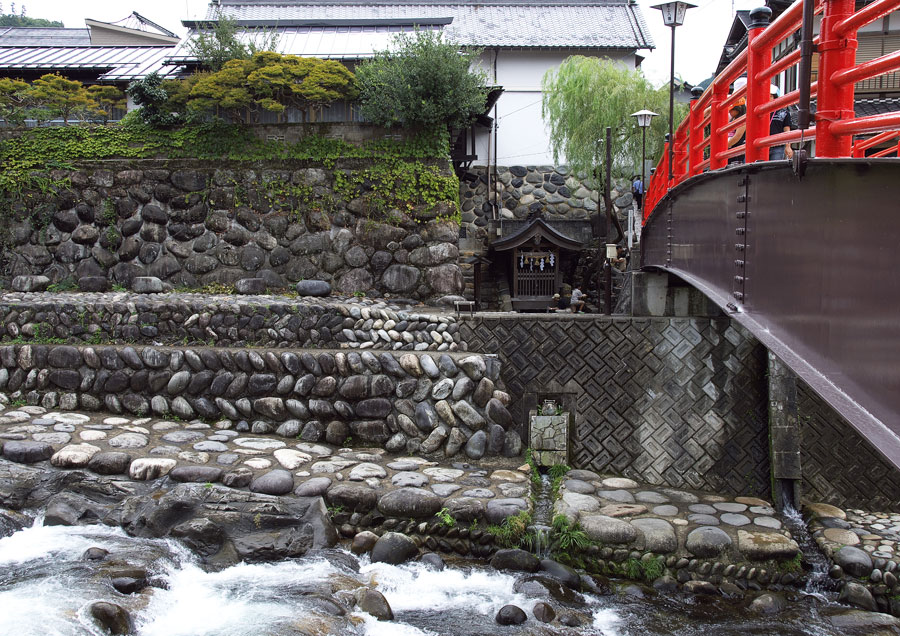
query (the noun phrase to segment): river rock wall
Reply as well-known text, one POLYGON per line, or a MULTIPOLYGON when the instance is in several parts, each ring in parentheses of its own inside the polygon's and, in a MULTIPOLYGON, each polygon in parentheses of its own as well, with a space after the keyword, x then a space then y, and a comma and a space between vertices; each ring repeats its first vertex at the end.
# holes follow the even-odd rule
MULTIPOLYGON (((581 178, 571 173, 568 167, 564 166, 498 166, 495 186, 500 206, 498 212, 501 219, 524 219, 532 212, 543 212, 548 220, 586 220, 592 215, 605 209, 602 201, 598 204, 597 182, 589 177, 581 178)), ((463 223, 474 236, 487 237, 486 229, 493 217, 488 188, 488 168, 480 165, 469 169, 460 179, 460 198, 463 223)), ((611 192, 614 205, 624 228, 629 208, 633 206, 630 185, 626 180, 619 180, 611 192)))
POLYGON ((180 419, 221 420, 223 427, 256 434, 273 433, 288 438, 341 445, 347 440, 378 445, 392 452, 455 455, 462 450, 474 460, 486 454, 516 456, 522 452, 522 441, 506 408, 508 396, 496 388, 500 376, 499 361, 491 356, 406 353, 398 356, 385 352, 322 352, 271 350, 188 349, 156 347, 78 347, 66 345, 8 345, 0 347, 0 389, 11 398, 52 409, 96 411, 102 409, 118 414, 174 416, 180 419))
POLYGON ((359 160, 338 161, 332 170, 303 160, 262 163, 220 162, 199 166, 196 161, 101 161, 72 170, 53 170, 49 175, 52 188, 10 228, 7 276, 45 274, 53 283, 68 282, 86 291, 101 291, 112 284, 129 288, 136 277, 155 276, 175 287, 195 287, 211 283, 232 284, 243 278, 264 278, 269 288, 281 288, 305 278, 330 282, 335 290, 346 294, 389 295, 426 299, 458 294, 463 288, 457 250, 458 224, 451 220, 455 212, 451 203, 413 210, 372 211, 363 196, 346 200, 336 191, 336 180, 364 167, 359 160))
POLYGON ((453 316, 405 310, 369 300, 326 298, 291 299, 281 296, 257 297, 176 293, 162 294, 77 294, 49 293, 9 293, 0 295, 0 338, 97 344, 145 342, 231 346, 297 347, 321 349, 329 348, 456 351, 466 349, 453 316))

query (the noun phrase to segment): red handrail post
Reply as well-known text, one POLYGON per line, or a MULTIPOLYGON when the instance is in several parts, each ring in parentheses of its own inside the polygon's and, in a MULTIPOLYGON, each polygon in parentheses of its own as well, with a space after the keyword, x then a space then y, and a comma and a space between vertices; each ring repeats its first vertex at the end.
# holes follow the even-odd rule
POLYGON ((747 76, 745 162, 750 163, 759 160, 768 160, 768 148, 758 149, 755 144, 756 140, 769 135, 768 117, 755 116, 755 108, 763 104, 770 99, 768 78, 764 77, 761 80, 758 76, 769 67, 771 60, 771 49, 766 46, 754 46, 754 41, 770 23, 772 11, 769 7, 759 7, 752 10, 749 15, 751 21, 748 27, 748 43, 747 76))
POLYGON ((704 118, 704 109, 700 105, 700 98, 703 92, 701 88, 695 86, 692 90, 692 98, 690 104, 690 113, 689 154, 688 158, 689 162, 689 175, 693 176, 700 173, 700 165, 703 159, 702 154, 704 136, 702 126, 702 122, 704 118))
POLYGON ((689 125, 686 124, 678 128, 675 133, 674 160, 674 175, 673 184, 676 185, 682 181, 687 177, 688 169, 687 163, 688 147, 691 139, 690 134, 689 125))
POLYGON ((851 154, 852 142, 852 135, 836 135, 830 130, 833 122, 854 118, 854 84, 850 83, 839 85, 832 81, 836 73, 855 65, 856 51, 858 44, 855 31, 847 32, 842 36, 836 32, 836 25, 854 13, 855 0, 826 0, 820 29, 819 58, 819 75, 816 120, 816 157, 846 157, 851 154))
POLYGON ((727 124, 728 113, 722 104, 728 98, 728 83, 714 83, 711 106, 710 125, 710 170, 720 169, 727 165, 727 160, 718 158, 719 153, 724 152, 727 148, 727 135, 717 132, 727 124))

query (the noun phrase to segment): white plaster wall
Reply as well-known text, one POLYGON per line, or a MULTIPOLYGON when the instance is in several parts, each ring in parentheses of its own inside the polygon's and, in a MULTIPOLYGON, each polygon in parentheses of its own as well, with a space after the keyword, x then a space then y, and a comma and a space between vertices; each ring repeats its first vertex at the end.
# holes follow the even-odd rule
MULTIPOLYGON (((499 165, 554 165, 548 132, 541 115, 541 82, 546 70, 557 68, 568 55, 596 56, 596 51, 583 51, 487 49, 481 56, 480 64, 492 83, 503 87, 504 91, 491 114, 497 121, 496 151, 492 139, 490 153, 490 161, 499 165)), ((488 161, 488 135, 486 131, 476 137, 477 165, 486 165, 488 161)), ((634 52, 613 52, 607 56, 630 68, 635 68, 636 58, 634 52)), ((566 158, 560 157, 559 163, 564 163, 566 158)))

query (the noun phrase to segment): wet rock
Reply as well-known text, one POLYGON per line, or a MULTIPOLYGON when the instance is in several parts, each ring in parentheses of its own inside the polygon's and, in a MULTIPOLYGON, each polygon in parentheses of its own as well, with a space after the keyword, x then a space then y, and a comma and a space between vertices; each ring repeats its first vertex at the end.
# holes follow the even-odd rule
POLYGON ((537 620, 544 623, 551 623, 556 618, 556 614, 552 607, 548 603, 542 602, 537 602, 532 609, 532 613, 537 620))
POLYGON ((523 623, 527 620, 527 616, 522 609, 514 605, 506 605, 499 610, 495 618, 496 622, 501 625, 519 625, 523 623))
POLYGON ((8 440, 3 445, 3 456, 10 461, 25 464, 30 464, 50 459, 54 453, 54 449, 50 444, 41 442, 22 440, 8 440))
POLYGON ((371 562, 383 562, 395 565, 414 559, 418 552, 416 545, 411 538, 401 533, 389 532, 378 539, 372 549, 371 556, 371 562))
POLYGON ((533 573, 538 571, 541 567, 541 561, 533 554, 524 550, 518 549, 502 549, 497 551, 491 559, 490 564, 494 569, 520 571, 533 573))
POLYGON ((356 595, 357 603, 360 609, 380 620, 388 621, 393 620, 394 616, 391 608, 387 600, 379 591, 367 588, 362 588, 356 595))
POLYGON ((89 444, 84 443, 80 444, 67 445, 54 454, 50 459, 52 465, 58 468, 81 468, 87 466, 93 456, 100 451, 99 447, 89 444))
POLYGON ((342 484, 338 483, 329 487, 325 494, 325 499, 329 505, 334 507, 341 506, 348 512, 356 512, 365 513, 374 509, 378 501, 378 492, 367 486, 352 484, 342 484))
POLYGON ((490 524, 499 524, 505 519, 510 516, 514 516, 528 508, 527 500, 520 498, 505 498, 503 499, 495 499, 488 502, 485 513, 485 517, 490 524))
POLYGON ((867 577, 873 572, 873 565, 871 557, 864 551, 858 548, 850 546, 844 546, 834 554, 834 562, 842 568, 846 573, 858 578, 867 577))
POLYGON ((488 439, 485 431, 476 431, 465 444, 464 449, 466 456, 475 461, 479 460, 485 455, 488 439))
POLYGON ((351 544, 351 552, 357 555, 370 552, 379 538, 374 532, 366 531, 356 533, 351 544))
POLYGON ((169 473, 177 464, 176 460, 168 458, 139 458, 131 463, 129 467, 129 476, 133 479, 139 481, 156 479, 169 473))
POLYGON ((175 481, 180 482, 209 483, 213 483, 218 482, 221 478, 223 473, 222 469, 209 466, 178 466, 170 471, 169 477, 175 481))
POLYGON ((134 623, 129 613, 125 609, 118 605, 111 603, 100 601, 92 604, 89 608, 89 612, 91 616, 96 623, 110 634, 115 635, 125 635, 134 633, 134 623))
POLYGON ((688 551, 698 558, 715 558, 727 550, 732 544, 731 537, 724 531, 716 527, 706 526, 702 526, 691 531, 686 538, 685 546, 688 551))
POLYGON ((641 532, 644 538, 646 550, 655 553, 664 553, 673 552, 678 548, 678 544, 674 530, 670 523, 662 519, 655 519, 648 518, 644 519, 636 519, 632 521, 632 525, 641 532))
POLYGON ((127 472, 132 460, 131 456, 123 452, 111 451, 100 452, 93 455, 87 465, 88 469, 98 474, 105 475, 112 475, 123 474, 127 472))
POLYGON ((780 534, 774 533, 751 532, 738 529, 738 548, 745 558, 752 560, 774 560, 791 559, 800 551, 796 541, 787 538, 780 534))
POLYGON ((591 540, 604 543, 618 544, 631 543, 637 536, 637 531, 632 525, 623 520, 603 515, 595 514, 588 515, 582 514, 578 517, 582 528, 591 540))
POLYGON ((573 589, 577 590, 581 590, 581 579, 579 575, 576 571, 569 567, 559 563, 551 559, 542 559, 540 562, 540 569, 550 575, 559 580, 564 584, 573 589))
POLYGON ((249 485, 253 478, 253 474, 248 467, 238 467, 222 476, 222 484, 227 487, 232 488, 243 488, 249 485))
POLYGON ((192 519, 173 528, 171 532, 172 536, 179 538, 193 551, 204 556, 212 555, 219 552, 226 537, 223 528, 209 519, 203 517, 192 519))
POLYGON ((442 500, 432 492, 419 488, 400 488, 383 495, 378 501, 378 510, 387 517, 408 518, 427 518, 432 517, 442 508, 442 500))
POLYGON ((83 554, 81 559, 86 560, 99 561, 105 559, 109 555, 109 551, 103 548, 97 547, 91 547, 86 550, 83 554))
POLYGON ((781 594, 767 592, 759 596, 752 601, 748 607, 749 612, 766 615, 773 615, 779 613, 786 607, 787 603, 785 597, 781 594))
POLYGON ((125 577, 117 577, 110 580, 110 583, 115 590, 122 594, 128 595, 136 593, 147 587, 148 583, 145 578, 125 577))
POLYGON ((299 497, 311 497, 322 496, 330 486, 332 482, 330 478, 326 477, 317 477, 308 479, 295 488, 294 494, 299 497))
POLYGON ((304 296, 312 296, 321 297, 330 295, 332 290, 331 285, 325 281, 317 280, 301 280, 296 285, 296 290, 299 295, 304 296))
POLYGON ((900 632, 900 619, 886 614, 860 611, 856 610, 846 610, 836 614, 832 615, 827 618, 838 632, 844 636, 871 636, 877 634, 892 634, 900 632))
POLYGON ((418 562, 423 563, 433 570, 438 571, 443 571, 445 568, 445 564, 441 556, 432 552, 423 554, 420 558, 418 562))
POLYGON ((516 581, 512 591, 529 596, 549 597, 562 604, 571 607, 584 605, 584 598, 578 593, 551 577, 541 574, 531 574, 523 577, 516 581))
POLYGON ((280 469, 276 469, 262 475, 251 482, 249 488, 251 492, 273 495, 284 495, 290 493, 294 488, 293 475, 288 471, 280 469))
POLYGON ((862 584, 850 581, 847 581, 842 588, 837 602, 842 602, 857 606, 870 611, 878 611, 875 601, 870 591, 862 584))

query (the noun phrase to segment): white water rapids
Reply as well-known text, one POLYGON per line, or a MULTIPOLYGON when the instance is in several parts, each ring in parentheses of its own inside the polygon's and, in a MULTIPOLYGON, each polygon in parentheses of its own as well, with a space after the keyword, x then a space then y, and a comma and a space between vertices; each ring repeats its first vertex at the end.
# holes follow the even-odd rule
POLYGON ((38 523, 0 540, 0 636, 103 636, 87 612, 91 603, 103 600, 121 605, 131 613, 139 636, 279 636, 311 634, 351 634, 362 636, 524 635, 577 634, 588 636, 636 636, 646 634, 678 634, 682 636, 707 636, 711 634, 832 634, 813 607, 788 620, 746 618, 733 608, 695 607, 693 600, 585 595, 585 603, 574 611, 583 619, 579 628, 538 624, 530 610, 540 600, 549 602, 559 614, 570 611, 551 599, 524 595, 513 590, 518 576, 479 566, 450 567, 440 572, 418 563, 395 566, 360 559, 358 572, 344 564, 352 560, 345 552, 266 564, 241 564, 216 572, 203 571, 195 558, 176 541, 130 538, 120 529, 101 526, 45 527, 38 523), (395 621, 379 621, 355 607, 346 617, 325 611, 343 591, 364 585, 374 585, 387 599, 395 615, 395 621), (108 568, 145 567, 156 585, 134 595, 121 595, 110 586, 108 568), (507 603, 521 607, 530 618, 523 626, 509 627, 498 626, 493 617, 507 603), (110 551, 104 561, 85 561, 82 554, 92 546, 110 551))

